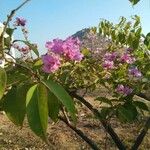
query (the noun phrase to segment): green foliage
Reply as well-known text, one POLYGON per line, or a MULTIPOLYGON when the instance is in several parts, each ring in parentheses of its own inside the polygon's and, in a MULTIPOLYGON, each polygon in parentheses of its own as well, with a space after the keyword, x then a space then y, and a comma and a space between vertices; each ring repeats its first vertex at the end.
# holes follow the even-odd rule
POLYGON ((0 67, 0 101, 3 96, 5 91, 7 79, 7 75, 5 69, 4 69, 0 67))
MULTIPOLYGON (((50 80, 42 81, 42 82, 50 91, 51 92, 56 96, 59 100, 66 108, 70 114, 74 122, 76 122, 76 111, 73 100, 72 99, 70 96, 65 90, 62 86, 57 83, 52 81, 53 80, 48 79, 50 80)), ((57 109, 56 111, 58 111, 57 109)))
POLYGON ((99 25, 99 29, 100 33, 99 34, 104 36, 105 37, 111 38, 112 42, 112 43, 116 44, 116 46, 124 45, 129 46, 129 47, 134 49, 138 49, 140 42, 140 40, 142 29, 140 25, 140 17, 136 15, 132 17, 132 18, 134 22, 133 23, 129 22, 126 21, 126 18, 122 17, 121 18, 119 23, 115 25, 112 23, 106 20, 102 21, 99 25))

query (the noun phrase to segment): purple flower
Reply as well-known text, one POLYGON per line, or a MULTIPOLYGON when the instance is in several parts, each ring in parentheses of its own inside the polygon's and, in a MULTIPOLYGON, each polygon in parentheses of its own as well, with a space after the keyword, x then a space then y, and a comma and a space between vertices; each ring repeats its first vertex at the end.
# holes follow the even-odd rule
POLYGON ((16 26, 23 26, 23 28, 26 24, 26 20, 23 18, 18 18, 17 16, 15 23, 16 26))
POLYGON ((44 64, 43 67, 43 71, 47 73, 55 72, 55 71, 59 69, 61 62, 60 64, 60 60, 58 56, 54 56, 46 54, 47 55, 43 55, 42 58, 42 60, 44 64))
POLYGON ((142 74, 138 69, 137 67, 133 68, 132 68, 128 70, 130 75, 134 76, 135 77, 141 77, 142 75, 142 74))
POLYGON ((116 59, 117 55, 117 53, 115 52, 109 53, 107 52, 104 56, 104 60, 114 61, 116 59))
POLYGON ((122 94, 126 96, 132 93, 133 91, 133 89, 132 89, 127 86, 121 85, 123 84, 119 84, 116 89, 116 91, 120 94, 122 94))
POLYGON ((114 62, 113 61, 105 60, 102 65, 104 69, 113 69, 114 67, 114 62))
POLYGON ((135 58, 134 58, 129 54, 126 53, 122 55, 121 58, 121 62, 131 64, 135 61, 135 58))
POLYGON ((59 39, 54 39, 53 42, 49 41, 45 43, 47 44, 44 46, 53 52, 57 54, 62 54, 64 50, 63 47, 63 42, 64 44, 63 40, 59 39))
POLYGON ((27 54, 30 50, 31 49, 27 46, 23 46, 25 47, 21 47, 19 51, 20 51, 24 54, 27 54))

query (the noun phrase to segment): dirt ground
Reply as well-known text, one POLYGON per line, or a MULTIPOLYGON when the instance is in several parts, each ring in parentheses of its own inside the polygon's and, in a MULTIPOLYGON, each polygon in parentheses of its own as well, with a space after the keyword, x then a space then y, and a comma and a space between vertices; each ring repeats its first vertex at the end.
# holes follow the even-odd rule
MULTIPOLYGON (((23 129, 20 129, 10 122, 5 115, 1 113, 0 116, 0 150, 90 150, 90 148, 86 142, 85 142, 62 122, 61 121, 55 124, 52 124, 50 120, 49 122, 48 131, 47 130, 48 137, 49 143, 50 141, 51 146, 48 146, 32 133, 28 125, 25 120, 23 129)), ((89 110, 85 109, 84 107, 80 113, 80 114, 77 126, 79 128, 88 136, 95 141, 102 150, 117 150, 117 149, 114 143, 110 137, 105 133, 103 128, 99 122, 94 119, 93 119, 92 115, 89 110)), ((122 125, 115 118, 111 120, 111 122, 112 126, 129 148, 131 146, 141 127, 141 123, 137 121, 136 123, 132 124, 126 124, 122 125)), ((149 132, 146 136, 140 148, 140 150, 150 150, 150 130, 149 132)), ((89 100, 92 101, 92 97, 88 97, 89 100)))

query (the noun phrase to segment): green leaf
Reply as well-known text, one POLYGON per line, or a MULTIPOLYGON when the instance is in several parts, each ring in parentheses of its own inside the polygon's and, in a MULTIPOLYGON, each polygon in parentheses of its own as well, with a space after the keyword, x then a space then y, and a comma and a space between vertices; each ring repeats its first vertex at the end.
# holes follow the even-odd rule
POLYGON ((61 105, 59 100, 58 99, 53 93, 49 91, 48 94, 48 101, 49 115, 51 119, 55 122, 58 120, 58 116, 61 105))
POLYGON ((136 5, 140 0, 128 0, 133 4, 131 5, 136 5))
POLYGON ((36 67, 42 66, 43 63, 41 59, 40 59, 36 60, 36 61, 33 66, 36 67))
POLYGON ((135 120, 137 116, 137 111, 135 106, 131 103, 126 103, 123 105, 118 107, 117 110, 117 117, 121 120, 119 121, 127 122, 131 122, 135 120))
POLYGON ((112 108, 109 107, 105 107, 101 109, 101 115, 102 119, 107 119, 108 115, 112 112, 112 108))
POLYGON ((25 69, 17 66, 13 67, 8 69, 10 70, 6 70, 7 72, 7 85, 9 85, 16 84, 16 86, 19 82, 23 82, 28 80, 28 78, 29 80, 31 76, 28 70, 25 69))
POLYGON ((5 69, 4 69, 0 67, 0 101, 1 99, 2 98, 5 91, 7 79, 7 75, 5 69))
POLYGON ((27 93, 26 105, 27 107, 27 116, 30 127, 35 134, 40 137, 45 141, 46 141, 47 137, 46 138, 46 133, 48 121, 48 95, 46 87, 42 84, 37 84, 33 86, 32 86, 27 93))
POLYGON ((15 29, 11 28, 7 28, 6 31, 7 35, 8 34, 11 38, 13 34, 15 29))
POLYGON ((82 49, 82 54, 85 56, 89 56, 90 52, 89 49, 85 48, 82 49))
POLYGON ((33 65, 33 70, 41 69, 41 68, 43 64, 42 60, 41 59, 37 59, 37 61, 36 59, 33 65))
POLYGON ((150 51, 150 33, 148 33, 145 38, 144 43, 148 48, 150 51))
POLYGON ((6 114, 11 121, 18 126, 22 126, 23 124, 24 119, 26 112, 26 94, 29 87, 29 85, 26 85, 22 84, 24 85, 20 85, 17 87, 12 87, 12 88, 7 94, 4 98, 3 101, 3 108, 6 114))
POLYGON ((146 103, 139 101, 134 101, 134 103, 133 101, 134 105, 140 109, 147 111, 149 111, 149 109, 147 105, 146 104, 146 103))
POLYGON ((98 97, 94 100, 97 100, 103 103, 104 103, 108 104, 112 106, 112 104, 111 100, 107 99, 109 98, 103 97, 98 97))
POLYGON ((133 49, 137 49, 139 46, 139 41, 140 43, 139 39, 140 40, 139 38, 135 38, 132 43, 132 45, 133 49))
POLYGON ((57 83, 56 83, 51 80, 46 80, 48 81, 42 81, 42 83, 46 86, 47 86, 48 89, 56 96, 67 109, 71 116, 74 122, 76 122, 76 111, 74 103, 71 97, 62 86, 57 83))
POLYGON ((6 48, 10 49, 11 45, 11 37, 8 37, 4 39, 5 44, 6 48))

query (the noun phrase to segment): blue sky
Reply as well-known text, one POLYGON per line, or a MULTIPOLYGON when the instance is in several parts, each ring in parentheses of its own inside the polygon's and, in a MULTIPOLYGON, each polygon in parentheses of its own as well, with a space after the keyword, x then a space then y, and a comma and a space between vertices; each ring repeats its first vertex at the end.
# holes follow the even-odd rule
MULTIPOLYGON (((75 32, 84 28, 93 26, 97 26, 101 18, 107 19, 113 22, 117 22, 120 16, 124 16, 128 18, 133 15, 137 14, 137 15, 141 16, 142 25, 143 27, 143 31, 145 34, 150 31, 150 0, 142 0, 139 4, 134 7, 132 7, 128 0, 31 0, 27 5, 17 12, 16 16, 22 17, 26 18, 28 22, 28 26, 30 33, 30 39, 35 42, 39 42, 41 49, 41 53, 43 48, 46 40, 50 40, 57 37, 64 38, 75 33, 75 32)), ((8 13, 19 4, 24 0, 0 0, 0 21, 4 21, 8 13)), ((20 36, 20 34, 15 34, 16 37, 20 36)))

